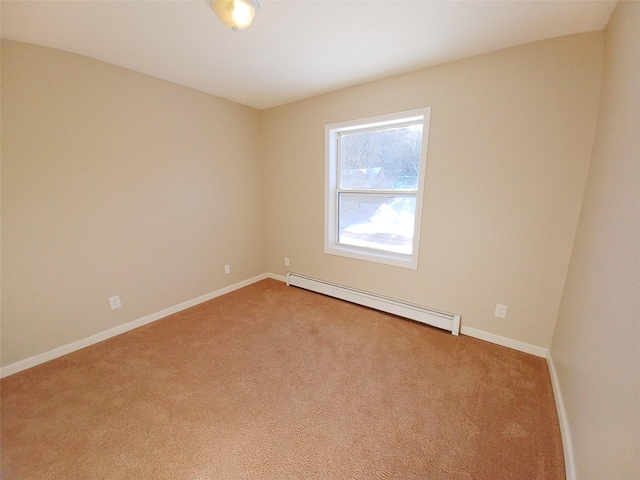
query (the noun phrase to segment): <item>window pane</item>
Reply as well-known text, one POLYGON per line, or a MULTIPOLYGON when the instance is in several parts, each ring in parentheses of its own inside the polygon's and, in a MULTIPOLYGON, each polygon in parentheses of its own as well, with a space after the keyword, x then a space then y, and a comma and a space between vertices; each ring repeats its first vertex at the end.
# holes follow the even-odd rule
POLYGON ((417 189, 420 164, 420 154, 422 134, 422 124, 409 126, 386 128, 374 131, 369 131, 358 133, 342 133, 340 137, 340 173, 341 189, 368 189, 413 190, 417 189))
POLYGON ((361 246, 410 255, 412 250, 416 201, 416 197, 412 195, 395 195, 357 194, 340 192, 339 197, 339 213, 338 242, 344 244, 355 246, 361 246))

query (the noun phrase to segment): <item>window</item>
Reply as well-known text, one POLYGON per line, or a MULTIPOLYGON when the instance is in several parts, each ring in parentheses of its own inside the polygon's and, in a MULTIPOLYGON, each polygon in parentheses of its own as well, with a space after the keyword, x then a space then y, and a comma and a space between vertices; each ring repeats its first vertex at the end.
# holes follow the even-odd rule
POLYGON ((326 149, 325 253, 345 256, 417 269, 420 225, 430 113, 430 107, 416 110, 328 125, 325 127, 326 149))

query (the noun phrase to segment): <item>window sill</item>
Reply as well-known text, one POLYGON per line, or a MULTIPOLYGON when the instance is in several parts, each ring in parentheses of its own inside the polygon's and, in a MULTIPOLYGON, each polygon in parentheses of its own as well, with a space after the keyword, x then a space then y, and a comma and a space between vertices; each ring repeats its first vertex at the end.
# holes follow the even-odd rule
POLYGON ((413 258, 409 255, 397 254, 364 248, 345 245, 336 245, 325 245, 324 253, 377 263, 395 266, 410 269, 417 270, 417 254, 413 254, 413 258))

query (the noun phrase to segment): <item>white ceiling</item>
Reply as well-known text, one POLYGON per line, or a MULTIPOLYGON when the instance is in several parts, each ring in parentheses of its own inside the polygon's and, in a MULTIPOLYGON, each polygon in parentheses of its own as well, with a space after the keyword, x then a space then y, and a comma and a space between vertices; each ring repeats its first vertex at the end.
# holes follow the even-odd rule
POLYGON ((57 48, 84 55, 262 109, 407 71, 551 37, 604 29, 616 1, 556 1, 550 0, 518 1, 339 0, 262 0, 260 10, 250 29, 235 33, 219 22, 207 0, 139 1, 1 1, 1 37, 57 48))

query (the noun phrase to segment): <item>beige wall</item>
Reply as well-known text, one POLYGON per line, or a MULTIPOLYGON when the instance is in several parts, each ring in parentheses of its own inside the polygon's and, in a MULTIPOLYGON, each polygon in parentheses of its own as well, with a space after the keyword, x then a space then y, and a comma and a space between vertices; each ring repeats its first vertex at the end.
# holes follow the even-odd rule
POLYGON ((575 454, 576 476, 579 480, 602 479, 630 480, 640 478, 640 173, 640 2, 619 2, 605 31, 605 58, 602 91, 594 147, 581 214, 551 351, 557 371, 575 454))
POLYGON ((406 74, 259 112, 234 103, 87 58, 37 46, 4 41, 2 53, 2 183, 3 245, 2 365, 8 365, 267 271, 284 275, 283 257, 291 257, 291 270, 464 315, 463 325, 542 347, 549 347, 564 283, 591 152, 602 69, 602 33, 588 33, 534 43, 406 74), (432 111, 419 270, 415 271, 323 254, 324 190, 324 124, 431 105, 432 111), (125 308, 111 312, 106 298, 120 293, 125 308), (507 320, 496 319, 492 313, 497 302, 509 305, 507 320), (225 277, 222 265, 232 264, 232 274, 225 277))
POLYGON ((578 217, 591 151, 601 78, 603 37, 601 32, 564 37, 530 44, 446 64, 304 100, 262 112, 263 155, 265 164, 268 271, 284 275, 283 257, 290 257, 292 271, 463 315, 463 325, 546 348, 551 341, 578 217), (324 192, 324 124, 421 107, 432 106, 419 267, 416 271, 323 254, 324 192), (509 305, 506 321, 493 316, 496 302, 509 305))
POLYGON ((259 141, 260 115, 257 110, 78 55, 17 42, 2 41, 2 365, 6 365, 89 336, 265 272, 263 180, 259 141), (120 294, 123 308, 111 312, 107 297, 120 294), (224 264, 231 264, 232 274, 224 275, 224 264))

